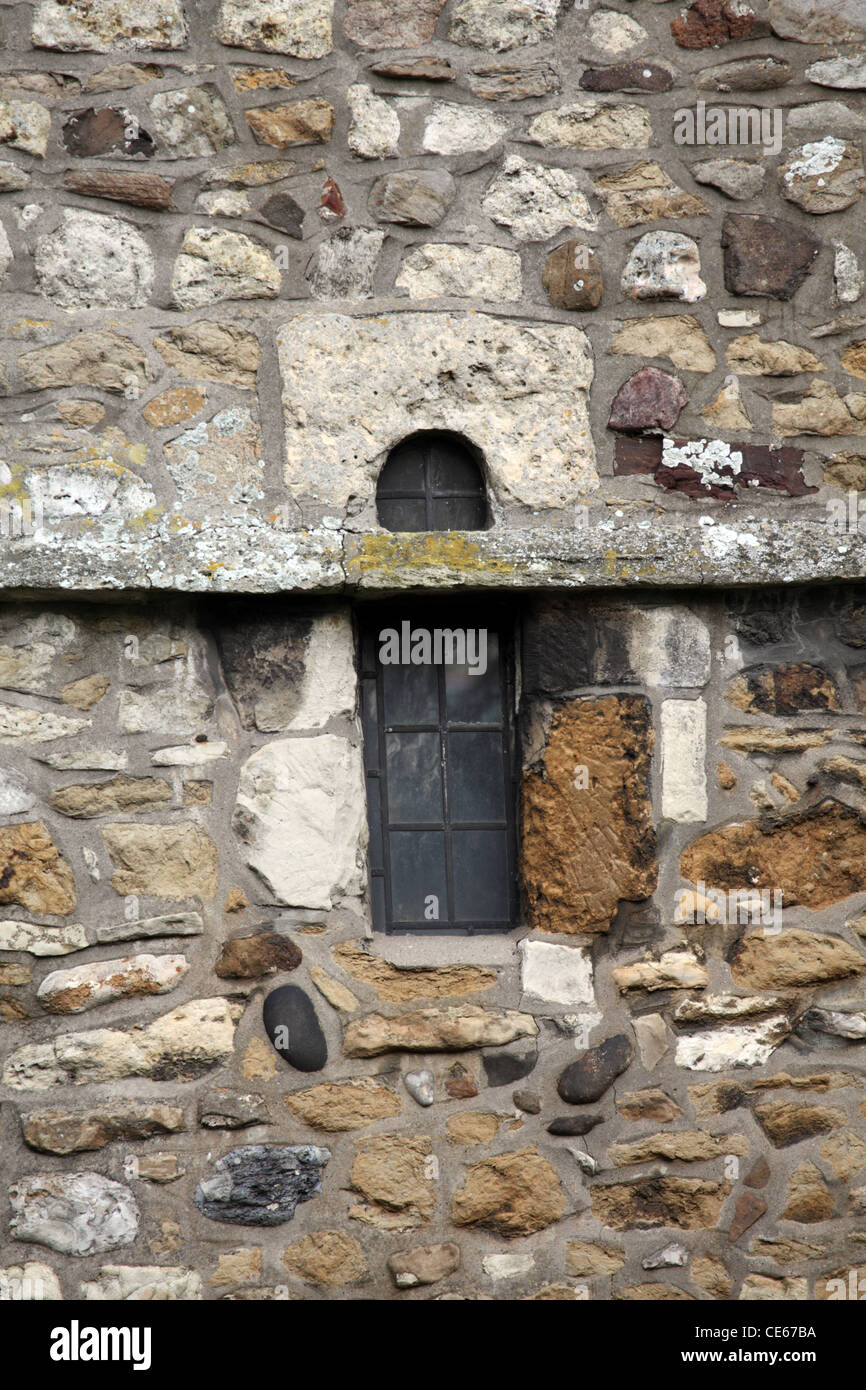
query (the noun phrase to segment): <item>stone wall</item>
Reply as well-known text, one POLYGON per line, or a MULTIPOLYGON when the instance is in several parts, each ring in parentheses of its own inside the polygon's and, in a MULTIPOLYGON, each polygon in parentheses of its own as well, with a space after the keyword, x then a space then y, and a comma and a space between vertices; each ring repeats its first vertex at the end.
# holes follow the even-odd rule
POLYGON ((784 582, 862 574, 865 548, 855 521, 838 544, 827 506, 863 489, 866 428, 862 132, 866 25, 857 0, 698 0, 683 12, 663 0, 561 0, 503 5, 497 0, 216 0, 206 3, 41 0, 3 7, 0 188, 3 429, 0 495, 25 528, 0 554, 0 585, 50 589, 335 590, 451 582, 483 586, 784 582), (389 448, 415 428, 460 430, 483 455, 495 525, 481 537, 433 543, 384 537, 375 524, 374 482, 389 448))
POLYGON ((385 937, 370 930, 352 610, 282 599, 162 605, 5 604, 0 612, 0 861, 0 1013, 2 1030, 0 1256, 2 1296, 219 1298, 806 1299, 829 1297, 862 1261, 866 1145, 863 1141, 866 931, 866 763, 863 726, 866 590, 837 588, 699 595, 533 596, 518 611, 522 925, 506 936, 385 937))

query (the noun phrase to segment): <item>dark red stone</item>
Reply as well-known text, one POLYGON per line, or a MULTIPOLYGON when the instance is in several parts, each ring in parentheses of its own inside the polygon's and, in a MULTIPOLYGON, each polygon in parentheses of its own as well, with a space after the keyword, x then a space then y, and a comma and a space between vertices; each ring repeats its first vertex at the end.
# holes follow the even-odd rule
POLYGON ((72 113, 63 126, 62 135, 64 145, 69 154, 78 158, 92 157, 114 152, 122 153, 131 156, 140 154, 150 158, 154 151, 154 142, 150 134, 132 120, 125 110, 110 107, 98 110, 90 108, 72 113))
POLYGON ((670 23, 671 32, 677 45, 686 49, 701 49, 720 46, 731 42, 768 36, 771 32, 769 23, 758 16, 752 9, 736 6, 729 0, 696 0, 691 6, 670 23))
POLYGON ((594 250, 578 240, 568 240, 552 250, 547 256, 542 276, 542 282, 552 306, 563 309, 586 311, 596 308, 601 301, 603 294, 603 274, 600 260, 594 250))
POLYGON ((671 90, 674 84, 673 73, 661 64, 634 62, 625 64, 585 69, 578 83, 581 89, 593 92, 620 92, 624 93, 665 92, 671 90))
POLYGON ((684 386, 677 378, 655 367, 647 365, 639 369, 621 386, 612 403, 609 421, 609 428, 627 431, 635 431, 657 428, 668 431, 673 428, 688 399, 684 386))
POLYGON ((778 218, 748 214, 728 214, 723 221, 721 241, 724 251, 724 277, 726 289, 733 294, 747 296, 768 296, 783 300, 790 300, 811 271, 822 243, 809 232, 796 225, 778 218))
POLYGON ((346 209, 339 186, 330 176, 323 186, 320 202, 320 207, 330 219, 338 219, 346 215, 346 209))
MULTIPOLYGON (((615 446, 614 471, 615 475, 650 474, 665 490, 681 492, 695 499, 711 497, 730 501, 736 488, 752 484, 797 497, 815 493, 817 488, 806 485, 802 470, 805 459, 804 451, 788 447, 776 448, 760 445, 734 443, 730 447, 743 455, 742 471, 731 477, 731 487, 705 483, 698 472, 685 464, 680 464, 673 468, 662 465, 662 440, 657 438, 617 438, 615 446)), ((686 440, 675 440, 675 444, 684 444, 686 440)))

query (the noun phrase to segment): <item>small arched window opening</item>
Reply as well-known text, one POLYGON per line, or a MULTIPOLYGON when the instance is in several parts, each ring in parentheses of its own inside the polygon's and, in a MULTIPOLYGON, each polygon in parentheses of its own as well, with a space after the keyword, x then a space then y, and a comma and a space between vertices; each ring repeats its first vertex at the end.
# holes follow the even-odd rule
POLYGON ((488 522, 488 509, 484 479, 476 458, 464 442, 455 435, 439 432, 423 432, 408 437, 392 450, 380 474, 377 487, 377 512, 380 525, 392 532, 440 531, 447 530, 474 531, 486 529, 488 522))

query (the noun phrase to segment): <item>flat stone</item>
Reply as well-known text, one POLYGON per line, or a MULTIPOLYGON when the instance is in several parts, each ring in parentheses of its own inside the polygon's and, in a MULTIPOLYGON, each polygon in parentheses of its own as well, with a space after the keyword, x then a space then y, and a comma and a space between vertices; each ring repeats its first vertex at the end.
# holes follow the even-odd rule
POLYGON ((0 921, 0 951, 26 952, 38 957, 62 955, 84 949, 88 944, 84 926, 79 924, 68 924, 58 927, 17 920, 0 921))
POLYGON ((724 690, 724 699, 734 707, 747 713, 766 713, 785 716, 817 710, 836 713, 841 710, 839 690, 833 677, 823 668, 807 663, 797 663, 774 667, 763 665, 746 668, 724 690))
POLYGON ((561 1098, 569 1104, 587 1104, 599 1100, 616 1080, 630 1065, 634 1056, 632 1044, 626 1035, 618 1034, 589 1049, 576 1061, 572 1063, 561 1073, 557 1082, 557 1091, 561 1098))
POLYGON ((827 135, 823 140, 808 143, 793 150, 777 171, 781 195, 807 212, 821 215, 843 211, 858 202, 866 186, 866 180, 861 151, 856 144, 827 135))
POLYGON ((217 873, 217 851, 214 842, 199 826, 192 823, 178 822, 168 826, 121 823, 103 826, 102 835, 115 866, 112 885, 118 893, 172 898, 213 897, 216 891, 217 873))
POLYGON ((261 350, 255 335, 238 327, 205 319, 168 330, 166 337, 154 339, 154 346, 167 365, 186 377, 195 380, 215 381, 247 388, 255 387, 256 375, 261 359, 261 350))
POLYGON ((720 1136, 713 1136, 701 1131, 679 1131, 662 1133, 627 1142, 611 1145, 607 1151, 614 1167, 624 1167, 655 1160, 687 1162, 702 1162, 723 1157, 728 1154, 744 1157, 748 1153, 749 1141, 745 1136, 730 1133, 720 1136))
MULTIPOLYGON (((307 100, 251 109, 245 113, 247 121, 256 139, 265 144, 281 149, 311 144, 326 143, 330 140, 335 119, 335 111, 331 103, 320 98, 312 98, 307 100)), ((283 177, 290 171, 284 167, 283 177)))
POLYGON ((727 214, 722 227, 725 287, 731 294, 768 296, 782 301, 791 299, 809 274, 820 249, 820 242, 807 231, 781 219, 757 215, 727 214))
POLYGON ((304 209, 287 193, 276 193, 266 200, 259 209, 259 219, 296 240, 303 240, 304 209))
POLYGON ((287 985, 271 991, 263 1004, 263 1021, 265 1029, 276 1051, 296 1070, 307 1072, 322 1070, 327 1060, 327 1045, 312 1003, 307 994, 297 986, 287 985))
POLYGON ((474 153, 490 149, 505 138, 512 124, 506 119, 488 111, 480 110, 462 103, 435 102, 425 123, 422 144, 424 152, 445 155, 474 153))
POLYGON ((313 966, 310 972, 312 982, 331 1006, 341 1012, 348 1014, 356 1012, 361 1006, 356 996, 343 984, 329 975, 319 967, 313 966))
POLYGON ((451 1206, 452 1219, 457 1226, 478 1226, 509 1238, 533 1234, 557 1222, 565 1214, 566 1200, 556 1170, 534 1147, 528 1147, 516 1152, 504 1153, 482 1161, 468 1168, 464 1186, 454 1193, 451 1206))
POLYGON ((153 127, 160 144, 160 157, 164 159, 187 159, 208 157, 219 152, 235 141, 235 134, 227 109, 215 88, 204 87, 180 88, 157 93, 149 103, 153 127))
POLYGON ((617 11, 601 9, 591 15, 585 28, 585 40, 602 55, 612 59, 621 57, 641 46, 648 40, 648 34, 642 25, 629 16, 617 11))
POLYGON ((432 39, 439 14, 444 6, 445 0, 347 0, 347 10, 344 27, 346 37, 363 48, 374 49, 415 48, 427 43, 432 39))
POLYGON ((846 978, 863 970, 866 960, 858 950, 839 937, 823 935, 798 929, 792 929, 773 936, 762 930, 751 934, 743 939, 732 964, 732 973, 738 984, 762 988, 786 988, 807 986, 846 978))
POLYGON ((595 485, 595 458, 585 405, 592 370, 587 339, 576 326, 536 322, 530 335, 521 323, 474 312, 409 313, 366 315, 297 315, 279 333, 287 453, 286 486, 294 498, 316 494, 318 504, 343 510, 353 496, 373 502, 377 477, 388 448, 415 430, 442 428, 466 434, 485 455, 495 496, 534 508, 565 507, 595 485), (334 373, 336 357, 356 363, 357 371, 334 373), (396 352, 406 369, 395 387, 393 364, 396 352), (471 376, 473 391, 464 389, 471 376))
POLYGON ((536 1050, 513 1052, 482 1053, 482 1063, 488 1087, 495 1088, 511 1084, 530 1074, 537 1064, 538 1055, 536 1050))
POLYGON ((728 1182, 681 1177, 657 1176, 639 1178, 628 1182, 609 1184, 594 1184, 590 1192, 593 1214, 604 1225, 616 1230, 647 1229, 664 1226, 680 1229, 712 1229, 716 1227, 722 1207, 730 1191, 728 1182))
POLYGON ((735 1208, 731 1225, 728 1234, 730 1243, 734 1243, 764 1215, 768 1209, 767 1203, 750 1191, 739 1194, 735 1208))
POLYGON ((612 696, 599 699, 571 700, 559 709, 551 723, 543 760, 523 775, 523 876, 532 925, 539 930, 564 933, 607 932, 613 922, 621 899, 637 900, 652 895, 656 880, 655 840, 648 797, 649 760, 653 737, 647 703, 639 696, 612 696), (575 767, 585 765, 596 795, 588 799, 575 783, 575 767), (630 806, 627 819, 621 808, 630 806))
MULTIPOLYGON (((866 834, 855 813, 833 801, 820 804, 766 827, 754 820, 718 828, 691 843, 680 858, 681 872, 695 884, 701 879, 714 888, 779 888, 786 906, 799 902, 806 908, 822 908, 866 889, 866 879, 858 866, 859 846, 866 834)), ((763 941, 763 948, 772 955, 780 948, 785 952, 809 941, 826 945, 828 956, 859 970, 863 965, 853 966, 853 949, 837 938, 801 933, 773 940, 752 935, 749 941, 763 941)), ((748 957, 748 941, 743 943, 748 957)))
POLYGON ((591 955, 588 951, 580 947, 560 946, 539 941, 525 940, 520 943, 521 967, 521 988, 524 993, 551 1003, 573 1007, 595 1003, 591 955))
POLYGON ((728 43, 769 36, 771 26, 744 0, 696 0, 670 23, 671 32, 677 45, 686 49, 699 50, 728 43))
POLYGON ((596 308, 601 302, 603 294, 603 277, 601 261, 596 252, 584 243, 577 240, 568 240, 548 253, 542 275, 542 283, 553 306, 557 308, 585 311, 596 308))
POLYGON ((203 1215, 214 1221, 250 1226, 273 1226, 292 1219, 298 1204, 310 1200, 321 1192, 322 1171, 330 1158, 329 1150, 312 1146, 274 1146, 255 1145, 236 1148, 214 1162, 215 1176, 200 1182, 192 1199, 203 1215))
POLYGON ((566 1269, 568 1274, 575 1278, 590 1278, 615 1274, 620 1270, 625 1262, 623 1253, 613 1247, 589 1242, 572 1240, 566 1243, 566 1269))
POLYGON ((34 251, 34 267, 41 292, 62 308, 139 308, 149 302, 155 275, 154 257, 146 240, 133 224, 101 214, 80 209, 64 209, 60 228, 40 238, 34 251))
POLYGON ((356 856, 365 827, 366 813, 359 751, 336 735, 318 735, 312 738, 270 741, 253 754, 241 768, 233 826, 252 869, 256 871, 279 902, 329 911, 335 899, 360 893, 362 879, 356 856))
POLYGON ((757 1105, 754 1110, 757 1121, 775 1147, 782 1148, 819 1135, 824 1135, 845 1125, 845 1112, 840 1109, 786 1101, 775 1101, 757 1105))
POLYGON ((287 55, 306 60, 322 58, 333 50, 332 22, 334 5, 333 0, 270 0, 266 10, 248 0, 221 0, 214 33, 220 43, 234 47, 287 55))
POLYGON ((212 303, 228 299, 276 298, 280 288, 281 276, 268 247, 243 234, 215 227, 193 227, 186 232, 180 251, 173 266, 171 286, 173 299, 180 309, 199 308, 212 303))
POLYGON ((63 1156, 75 1153, 99 1150, 115 1140, 136 1141, 179 1132, 185 1128, 183 1110, 179 1107, 155 1102, 121 1101, 95 1107, 88 1111, 32 1111, 21 1114, 22 1137, 30 1149, 63 1156))
POLYGON ((71 784, 56 789, 49 798, 50 804, 63 815, 76 818, 89 818, 119 812, 134 814, 160 808, 171 801, 171 788, 163 779, 130 777, 122 774, 106 782, 81 785, 71 784))
POLYGON ((0 815, 11 816, 25 813, 33 808, 37 800, 36 796, 30 789, 25 779, 15 772, 9 771, 0 771, 0 815))
POLYGON ((769 0, 769 15, 773 31, 777 36, 802 43, 827 44, 857 42, 866 39, 866 21, 858 0, 769 0))
POLYGON ((579 85, 581 89, 601 93, 620 92, 630 94, 639 94, 645 92, 665 92, 671 90, 674 84, 674 75, 670 68, 660 63, 634 61, 601 67, 587 67, 581 75, 579 85))
POLYGON ((691 167, 692 176, 700 183, 711 185, 733 200, 747 201, 759 195, 763 188, 767 172, 764 166, 755 162, 725 158, 715 158, 696 162, 691 167))
POLYGON ((593 231, 597 225, 597 219, 577 178, 566 170, 528 162, 516 155, 507 155, 499 172, 489 186, 482 200, 482 210, 498 225, 507 227, 518 242, 545 240, 566 228, 577 227, 593 231))
POLYGON ((643 1258, 641 1264, 644 1269, 651 1270, 662 1268, 668 1268, 683 1267, 688 1263, 689 1255, 687 1248, 674 1242, 643 1258))
POLYGON ((57 1276, 50 1267, 42 1263, 29 1261, 19 1265, 0 1267, 0 1301, 62 1301, 63 1296, 57 1276))
POLYGON ((198 1272, 178 1266, 126 1266, 104 1265, 95 1280, 81 1283, 81 1297, 86 1301, 196 1301, 202 1298, 201 1277, 198 1272))
POLYGON ((534 45, 554 37, 562 6, 561 0, 537 0, 531 5, 520 3, 509 5, 504 11, 500 0, 459 0, 452 10, 448 39, 453 43, 497 52, 524 45, 534 45))
POLYGON ((0 101, 0 142, 43 159, 46 155, 51 128, 51 117, 47 108, 37 102, 0 101))
POLYGON ((635 1121, 647 1119, 658 1123, 667 1123, 681 1116, 683 1112, 678 1104, 664 1092, 658 1089, 648 1089, 635 1092, 627 1092, 616 1100, 616 1110, 626 1118, 635 1121))
MULTIPOLYGON (((287 613, 283 604, 278 611, 261 606, 255 617, 242 609, 225 611, 215 629, 223 675, 244 727, 268 733, 321 728, 332 718, 351 717, 355 707, 357 684, 351 623, 345 613, 311 615, 287 613)), ((200 750, 208 745, 194 745, 200 750)))
POLYGON ((347 140, 350 151, 360 158, 376 160, 398 156, 401 129, 399 115, 393 106, 387 101, 373 93, 370 87, 363 84, 354 84, 347 89, 346 97, 351 117, 347 140))
POLYGON ((360 1144, 353 1163, 350 1182, 351 1190, 362 1199, 349 1209, 349 1218, 380 1230, 401 1231, 412 1229, 427 1223, 433 1215, 436 1202, 436 1190, 429 1160, 433 1151, 428 1136, 403 1137, 392 1133, 365 1140, 360 1144))
POLYGON ((530 142, 552 149, 574 149, 586 151, 645 148, 652 142, 652 125, 648 112, 640 105, 595 100, 588 97, 565 106, 539 114, 531 122, 526 137, 530 142))
POLYGON ((618 226, 625 228, 661 219, 695 218, 708 213, 707 205, 701 197, 687 192, 677 185, 660 165, 651 161, 640 161, 634 165, 595 177, 595 186, 604 201, 607 213, 618 226))
POLYGON ((110 679, 102 673, 96 673, 90 676, 68 683, 60 689, 60 698, 64 703, 82 710, 89 710, 102 699, 110 687, 110 679))
POLYGON ((853 1009, 836 1010, 819 1008, 812 1008, 806 1012, 801 1021, 801 1026, 820 1033, 854 1042, 866 1039, 866 1011, 853 1009))
POLYGON ((232 1054, 236 1014, 225 999, 191 1000, 144 1026, 126 1031, 108 1028, 57 1035, 51 1043, 27 1045, 9 1054, 3 1073, 3 1082, 13 1090, 46 1089, 59 1084, 84 1084, 109 1082, 133 1076, 164 1080, 190 1080, 202 1077, 232 1054))
POLYGON ((446 1129, 447 1139, 454 1144, 470 1147, 490 1144, 496 1136, 499 1129, 507 1117, 493 1112, 464 1111, 451 1116, 448 1121, 446 1129))
POLYGON ((621 286, 623 293, 636 300, 651 299, 674 299, 691 303, 701 299, 706 295, 707 288, 700 276, 700 257, 697 244, 693 239, 674 232, 656 231, 645 234, 634 247, 627 261, 622 275, 621 286))
POLYGON ((154 150, 153 137, 141 127, 137 118, 125 108, 110 107, 98 109, 92 107, 70 113, 65 121, 60 134, 68 154, 75 158, 90 158, 110 154, 131 158, 137 156, 152 157, 154 150))
POLYGON ((604 1116, 597 1114, 583 1114, 581 1115, 555 1117, 547 1127, 547 1132, 556 1136, 584 1136, 599 1124, 604 1123, 604 1116))
POLYGON ((196 387, 177 387, 161 393, 150 401, 142 408, 142 416, 151 427, 157 429, 169 427, 184 422, 201 411, 206 403, 205 391, 196 387))
POLYGON ((66 970, 52 972, 43 979, 37 992, 37 998, 46 1011, 53 1014, 77 1014, 101 1004, 128 997, 142 997, 169 992, 178 986, 189 969, 189 963, 183 955, 140 955, 116 960, 93 962, 66 970))
POLYGON ((183 47, 187 40, 188 33, 181 0, 137 0, 134 10, 118 5, 116 0, 91 0, 83 10, 73 10, 59 0, 41 0, 33 16, 31 39, 35 47, 70 52, 80 51, 106 53, 121 49, 173 49, 183 47))
POLYGON ((785 1206, 781 1213, 781 1219, 794 1221, 806 1224, 816 1224, 831 1218, 834 1210, 834 1200, 819 1170, 813 1164, 806 1162, 795 1169, 789 1180, 785 1206))
POLYGON ((391 1118, 401 1113, 402 1106, 399 1098, 389 1086, 368 1076, 345 1081, 324 1083, 304 1091, 295 1092, 285 1097, 285 1104, 294 1117, 311 1127, 328 1132, 343 1132, 362 1128, 379 1120, 391 1118))
POLYGON ((18 191, 27 187, 33 178, 27 171, 8 161, 0 161, 0 191, 18 191))
MULTIPOLYGON (((295 170, 295 163, 284 159, 250 161, 245 163, 218 167, 203 175, 203 181, 206 185, 218 188, 256 188, 282 181, 295 170)), ((263 131, 270 131, 269 122, 265 116, 263 131)))
POLYGON ((619 389, 612 402, 608 424, 610 428, 624 430, 662 429, 671 430, 688 402, 688 394, 679 379, 652 366, 644 366, 632 375, 619 389))
POLYGON ((224 945, 214 968, 217 977, 228 979, 255 979, 276 973, 294 970, 301 962, 302 956, 298 947, 290 938, 274 932, 261 932, 256 934, 233 939, 224 945))
POLYGON ((397 1288, 407 1288, 434 1284, 456 1272, 461 1266, 461 1249, 454 1241, 435 1245, 418 1247, 395 1253, 388 1258, 388 1266, 397 1288))
POLYGON ((822 60, 812 64, 806 70, 806 76, 809 81, 816 85, 849 90, 859 90, 866 89, 866 58, 855 55, 850 57, 844 56, 822 60))
POLYGON ((292 1275, 315 1287, 327 1289, 341 1288, 365 1278, 368 1271, 362 1248, 357 1240, 338 1229, 321 1229, 311 1233, 300 1242, 287 1248, 283 1253, 282 1261, 292 1275))
POLYGON ((200 914, 193 912, 162 915, 158 917, 126 921, 108 926, 96 926, 95 931, 95 941, 100 944, 110 944, 134 939, 201 935, 204 929, 203 920, 200 914))
POLYGON ((679 1037, 677 1043, 676 1064, 690 1069, 716 1072, 735 1067, 750 1067, 764 1065, 777 1047, 791 1033, 791 1022, 786 1014, 776 1014, 758 1022, 704 1030, 679 1037))
POLYGON ((560 90, 560 78, 556 69, 549 62, 542 60, 515 60, 508 62, 491 63, 475 66, 469 72, 466 79, 474 96, 486 100, 509 102, 541 97, 560 90))
POLYGON ((635 355, 647 358, 666 358, 677 368, 703 373, 713 372, 716 364, 716 357, 705 330, 692 315, 670 315, 662 317, 649 316, 624 322, 616 331, 610 349, 615 355, 635 355))
MULTIPOLYGON (((44 823, 40 822, 21 823, 0 828, 0 904, 17 904, 32 912, 65 915, 72 911, 76 903, 74 878, 71 869, 59 853, 44 823)), ((19 928, 27 934, 27 924, 21 923, 19 928)))
POLYGON ((251 1126, 271 1123, 266 1098, 258 1094, 238 1094, 226 1088, 217 1088, 206 1093, 199 1098, 197 1111, 199 1124, 205 1129, 238 1129, 251 1126))
POLYGON ((787 113, 787 123, 791 130, 806 129, 824 133, 828 124, 838 131, 846 131, 861 132, 866 129, 866 119, 844 102, 824 99, 819 101, 790 107, 787 113))
POLYGON ((127 1186, 98 1173, 85 1171, 63 1174, 56 1173, 29 1175, 18 1179, 9 1189, 11 1211, 10 1232, 14 1239, 44 1245, 61 1253, 76 1256, 99 1254, 131 1244, 138 1234, 139 1211, 133 1194, 127 1186))
POLYGON ((334 961, 351 976, 373 988, 380 999, 399 1003, 480 993, 495 984, 498 978, 497 971, 477 966, 407 967, 395 966, 367 949, 359 942, 343 942, 333 948, 334 961))
POLYGON ((702 69, 695 74, 694 79, 698 89, 725 93, 729 91, 757 91, 777 89, 791 81, 793 74, 793 67, 788 61, 775 55, 762 55, 749 58, 744 58, 702 69))
POLYGON ((317 247, 306 273, 313 297, 322 300, 353 300, 374 298, 374 279, 379 257, 386 235, 383 231, 375 229, 341 227, 317 247))
POLYGON ((730 341, 726 349, 726 360, 733 371, 743 375, 790 376, 805 372, 825 370, 823 363, 807 350, 784 340, 771 342, 761 339, 757 333, 742 335, 730 341))
POLYGON ((370 71, 377 75, 396 80, 439 82, 454 81, 457 76, 457 71, 447 59, 433 56, 390 60, 379 60, 370 65, 370 71))
POLYGON ((405 290, 411 299, 430 299, 440 297, 458 297, 495 303, 513 302, 521 299, 523 292, 520 253, 498 247, 486 245, 467 247, 446 243, 438 244, 428 243, 416 246, 405 256, 395 282, 395 288, 405 290))
POLYGON ((709 983, 709 975, 694 953, 686 949, 678 948, 663 953, 657 960, 651 957, 613 968, 613 981, 622 994, 635 989, 650 991, 687 988, 703 988, 709 983))
MULTIPOLYGON (((861 298, 866 287, 866 275, 854 250, 841 240, 834 238, 834 288, 837 301, 841 304, 853 304, 861 298)), ((861 367, 861 373, 866 375, 861 367)))
POLYGON ((443 1008, 432 1008, 387 1017, 376 1013, 349 1021, 344 1032, 343 1050, 346 1057, 373 1057, 392 1051, 462 1051, 470 1048, 504 1045, 522 1037, 535 1037, 539 1027, 530 1015, 512 1010, 499 1011, 472 1005, 460 1005, 443 1008))
POLYGON ((813 379, 806 391, 800 396, 793 395, 774 402, 772 409, 773 426, 778 433, 785 436, 808 434, 831 437, 842 435, 866 436, 866 393, 852 393, 842 398, 829 383, 813 379))
POLYGON ((384 176, 375 182, 371 190, 369 201, 370 211, 377 219, 412 226, 436 226, 442 221, 455 196, 456 184, 451 174, 446 169, 420 169, 416 170, 404 170, 384 176))
POLYGON ((175 484, 178 496, 183 502, 210 499, 216 490, 225 502, 249 502, 262 487, 264 471, 263 445, 258 423, 246 406, 235 405, 221 411, 210 419, 200 421, 164 445, 163 453, 167 469, 175 484))

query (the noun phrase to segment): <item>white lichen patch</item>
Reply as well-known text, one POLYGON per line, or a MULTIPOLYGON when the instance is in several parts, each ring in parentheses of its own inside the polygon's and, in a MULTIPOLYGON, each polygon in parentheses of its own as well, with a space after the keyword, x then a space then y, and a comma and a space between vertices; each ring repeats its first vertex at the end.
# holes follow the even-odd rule
POLYGON ((724 441, 716 440, 704 440, 678 441, 665 437, 662 442, 662 466, 673 469, 684 465, 697 473, 706 487, 717 486, 733 488, 735 480, 742 470, 743 454, 724 441))

